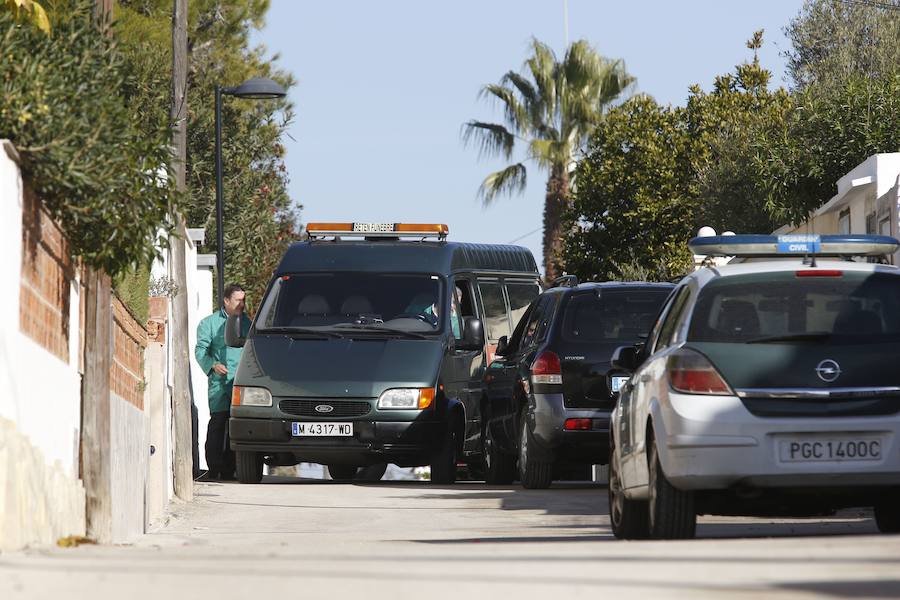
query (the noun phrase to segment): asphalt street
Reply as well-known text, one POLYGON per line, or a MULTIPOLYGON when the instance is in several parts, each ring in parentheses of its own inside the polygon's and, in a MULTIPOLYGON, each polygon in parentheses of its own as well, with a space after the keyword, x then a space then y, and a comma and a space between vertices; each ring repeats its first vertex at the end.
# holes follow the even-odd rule
POLYGON ((697 540, 674 542, 621 542, 610 534, 605 488, 595 484, 562 484, 541 492, 466 482, 441 488, 422 482, 384 482, 376 484, 347 484, 307 479, 266 477, 260 486, 231 483, 198 483, 195 502, 175 504, 169 521, 126 546, 35 549, 0 555, 0 598, 178 599, 283 598, 504 598, 588 598, 900 598, 900 536, 878 535, 869 512, 849 511, 832 518, 786 519, 700 518, 697 540))

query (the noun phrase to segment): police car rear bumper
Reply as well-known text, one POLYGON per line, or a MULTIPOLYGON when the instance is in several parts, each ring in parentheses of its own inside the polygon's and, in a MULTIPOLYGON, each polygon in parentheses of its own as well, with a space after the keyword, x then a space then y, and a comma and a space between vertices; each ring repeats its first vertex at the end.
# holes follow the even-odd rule
POLYGON ((299 461, 326 464, 366 465, 387 462, 403 466, 416 466, 427 465, 440 450, 447 425, 440 421, 386 422, 358 420, 353 420, 353 437, 295 437, 291 435, 291 420, 281 419, 253 419, 232 417, 229 422, 229 431, 232 449, 236 451, 253 451, 265 454, 292 453, 299 461))
POLYGON ((563 394, 541 394, 537 393, 533 395, 534 405, 529 417, 533 419, 529 424, 538 447, 543 451, 547 459, 588 464, 606 464, 608 460, 608 438, 610 411, 606 410, 578 408, 574 409, 565 407, 563 394), (590 419, 592 428, 586 430, 565 430, 566 419, 590 419))
POLYGON ((682 395, 670 392, 666 401, 651 404, 654 431, 661 464, 667 478, 679 489, 710 490, 743 486, 765 488, 888 486, 900 485, 900 416, 808 418, 761 418, 750 413, 738 397, 682 395), (877 440, 880 451, 879 459, 851 457, 843 450, 843 458, 825 457, 827 441, 877 440))

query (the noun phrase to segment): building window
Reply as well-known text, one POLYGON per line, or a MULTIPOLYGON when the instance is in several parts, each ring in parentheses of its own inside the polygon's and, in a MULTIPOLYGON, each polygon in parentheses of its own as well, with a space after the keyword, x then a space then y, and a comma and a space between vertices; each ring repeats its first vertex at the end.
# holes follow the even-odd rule
POLYGON ((850 214, 850 210, 849 208, 840 212, 839 216, 838 225, 838 234, 850 234, 851 230, 850 214))
POLYGON ((890 219, 888 218, 883 218, 879 224, 879 235, 891 236, 891 232, 890 219))
POLYGON ((877 213, 873 212, 866 216, 866 234, 876 234, 876 214, 877 213))

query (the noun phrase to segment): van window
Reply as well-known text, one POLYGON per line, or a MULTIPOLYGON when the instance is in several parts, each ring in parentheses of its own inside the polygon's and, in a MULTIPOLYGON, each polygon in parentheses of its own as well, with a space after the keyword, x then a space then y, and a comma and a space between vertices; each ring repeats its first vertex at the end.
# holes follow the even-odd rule
POLYGON ((499 282, 493 282, 479 281, 479 289, 481 294, 484 316, 484 324, 488 340, 496 340, 511 333, 503 287, 499 282))
POLYGON ((454 283, 454 288, 456 292, 458 301, 452 299, 456 304, 455 311, 458 317, 458 321, 459 325, 458 330, 454 330, 454 335, 456 339, 461 339, 464 331, 464 318, 477 316, 475 312, 471 286, 470 282, 464 279, 457 279, 454 283))
POLYGON ((510 319, 513 326, 518 323, 533 300, 540 295, 540 288, 534 283, 528 283, 506 282, 507 295, 509 299, 510 319))
POLYGON ((335 272, 331 273, 304 273, 282 276, 275 281, 260 310, 256 325, 261 330, 275 328, 331 328, 343 326, 366 326, 392 328, 418 332, 436 332, 442 328, 442 280, 436 275, 335 272))

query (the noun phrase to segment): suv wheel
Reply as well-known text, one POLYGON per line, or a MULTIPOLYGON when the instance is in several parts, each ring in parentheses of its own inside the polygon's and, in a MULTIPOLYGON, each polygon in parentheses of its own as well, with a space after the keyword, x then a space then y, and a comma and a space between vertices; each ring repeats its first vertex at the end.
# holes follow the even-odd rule
POLYGON ((694 497, 692 492, 679 490, 673 486, 666 477, 660 464, 657 446, 654 438, 650 437, 648 461, 649 465, 649 499, 648 503, 649 521, 649 537, 656 539, 689 539, 694 537, 696 528, 696 514, 694 506, 694 497))
POLYGON ((456 478, 456 460, 457 440, 455 428, 449 426, 443 444, 440 451, 431 464, 431 482, 435 484, 447 485, 455 483, 456 478))
POLYGON ((344 481, 353 480, 356 475, 358 467, 351 465, 327 465, 329 475, 333 480, 340 481, 344 481))
POLYGON ((527 408, 523 408, 520 417, 520 432, 518 468, 520 481, 526 489, 547 489, 552 482, 552 463, 542 461, 536 456, 537 450, 533 436, 528 427, 527 414, 527 408))
POLYGON ((481 438, 485 477, 485 482, 490 485, 509 485, 514 481, 516 473, 516 466, 515 457, 501 451, 497 444, 491 426, 485 425, 481 438))
POLYGON ((874 513, 876 524, 880 532, 885 533, 900 533, 900 491, 884 494, 875 505, 874 509, 874 513))
POLYGON ((239 482, 242 483, 256 484, 261 482, 263 474, 263 465, 264 457, 261 453, 252 451, 236 451, 235 455, 236 463, 236 475, 239 482))
POLYGON ((649 533, 649 519, 647 501, 630 500, 624 495, 621 477, 620 458, 614 446, 612 432, 610 432, 609 466, 608 487, 608 499, 611 529, 617 539, 645 539, 649 533))

